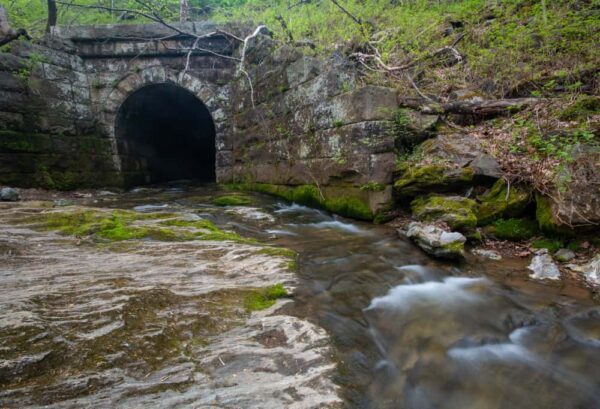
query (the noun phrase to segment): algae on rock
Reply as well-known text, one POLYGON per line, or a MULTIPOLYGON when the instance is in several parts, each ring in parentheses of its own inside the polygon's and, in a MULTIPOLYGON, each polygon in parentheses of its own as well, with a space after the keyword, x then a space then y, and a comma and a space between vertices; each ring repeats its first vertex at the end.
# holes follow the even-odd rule
POLYGON ((477 218, 474 212, 476 205, 475 201, 470 199, 458 196, 420 196, 411 202, 413 216, 420 221, 429 222, 445 222, 452 230, 464 230, 474 228, 477 224, 477 218))
POLYGON ((435 165, 409 165, 404 168, 400 177, 395 181, 394 186, 396 193, 402 197, 411 197, 432 192, 442 192, 468 186, 473 181, 474 173, 472 169, 468 168, 455 168, 437 164, 435 165))
POLYGON ((526 188, 520 185, 510 186, 502 179, 499 179, 488 192, 478 197, 478 199, 481 203, 476 210, 477 219, 479 225, 486 225, 500 218, 513 218, 521 216, 531 201, 531 192, 526 188))

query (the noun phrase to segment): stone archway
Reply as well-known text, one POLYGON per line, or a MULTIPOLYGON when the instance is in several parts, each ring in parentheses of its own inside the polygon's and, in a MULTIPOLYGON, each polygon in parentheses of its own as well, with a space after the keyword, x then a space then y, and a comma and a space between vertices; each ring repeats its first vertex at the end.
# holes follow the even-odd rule
POLYGON ((114 132, 116 147, 125 181, 127 185, 163 182, 182 179, 188 179, 206 182, 216 182, 216 157, 215 126, 212 116, 205 104, 192 93, 182 86, 172 83, 165 82, 147 84, 127 96, 120 106, 116 114, 114 132))

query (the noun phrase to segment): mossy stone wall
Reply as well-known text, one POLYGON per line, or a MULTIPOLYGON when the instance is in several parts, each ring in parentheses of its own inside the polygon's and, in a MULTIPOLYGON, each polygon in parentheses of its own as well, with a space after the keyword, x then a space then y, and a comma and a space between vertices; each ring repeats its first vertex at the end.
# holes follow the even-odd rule
POLYGON ((88 81, 82 61, 67 45, 55 42, 50 45, 32 43, 24 41, 14 41, 0 51, 0 184, 21 187, 38 187, 63 190, 85 187, 112 186, 121 184, 121 176, 114 168, 110 141, 100 135, 96 126, 96 120, 92 111, 88 81))

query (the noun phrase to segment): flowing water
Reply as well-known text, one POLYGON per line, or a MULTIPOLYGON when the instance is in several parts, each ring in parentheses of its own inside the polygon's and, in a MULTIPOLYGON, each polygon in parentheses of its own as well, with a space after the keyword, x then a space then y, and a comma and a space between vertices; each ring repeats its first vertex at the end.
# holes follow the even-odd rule
MULTIPOLYGON (((321 211, 256 195, 256 208, 217 208, 209 204, 216 188, 200 187, 140 189, 121 195, 99 195, 77 200, 78 205, 130 209, 142 212, 166 211, 210 219, 217 225, 272 245, 290 248, 300 253, 297 272, 288 271, 281 259, 257 252, 254 244, 216 242, 160 242, 140 240, 104 246, 0 221, 0 311, 0 407, 92 407, 289 408, 330 407, 367 408, 600 408, 600 309, 587 291, 570 282, 551 285, 529 281, 523 260, 488 261, 472 258, 461 264, 440 263, 430 258, 391 229, 343 219, 321 211), (247 314, 239 300, 246 289, 279 282, 295 288, 293 301, 285 300, 262 312, 247 314)), ((5 215, 40 210, 9 204, 1 210, 5 215)))

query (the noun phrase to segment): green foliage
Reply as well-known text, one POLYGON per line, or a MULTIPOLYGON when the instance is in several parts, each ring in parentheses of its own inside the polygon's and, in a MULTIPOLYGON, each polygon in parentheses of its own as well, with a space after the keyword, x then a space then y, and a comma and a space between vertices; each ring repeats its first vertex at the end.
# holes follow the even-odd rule
MULTIPOLYGON (((524 118, 518 118, 513 129, 515 133, 514 137, 516 142, 520 139, 522 134, 527 144, 535 149, 535 154, 539 157, 550 157, 569 162, 573 159, 571 153, 574 146, 578 144, 586 144, 596 146, 600 146, 600 142, 593 132, 586 128, 584 124, 581 128, 570 129, 566 129, 559 132, 547 133, 543 133, 540 128, 534 121, 524 118)), ((519 152, 522 148, 516 144, 510 147, 511 152, 519 152)))
POLYGON ((563 111, 560 118, 563 120, 582 120, 586 119, 590 116, 600 113, 600 98, 596 96, 586 95, 579 95, 575 102, 573 103, 563 111))
POLYGON ((277 284, 260 290, 252 291, 244 297, 244 306, 247 312, 264 310, 274 305, 277 300, 288 296, 289 294, 282 284, 277 284))
POLYGON ((600 21, 589 6, 577 6, 575 2, 563 0, 548 2, 544 11, 540 3, 527 0, 507 0, 502 2, 485 0, 431 1, 423 0, 392 2, 388 0, 345 0, 342 6, 365 22, 362 26, 355 23, 330 1, 301 2, 290 8, 288 0, 246 0, 216 10, 211 17, 218 21, 249 20, 255 24, 263 23, 270 27, 278 38, 284 40, 287 36, 277 18, 282 16, 294 38, 308 38, 316 44, 316 54, 332 53, 337 45, 350 43, 358 45, 365 42, 372 33, 385 32, 378 39, 377 46, 385 63, 392 64, 409 60, 426 62, 431 51, 452 43, 460 33, 468 33, 457 47, 465 59, 467 79, 476 84, 492 79, 498 97, 528 81, 536 82, 543 78, 538 91, 540 95, 552 92, 558 83, 577 90, 581 85, 573 74, 592 64, 599 57, 600 21), (449 36, 444 33, 450 21, 460 21, 465 26, 449 36), (547 73, 553 73, 557 78, 548 78, 547 73))
POLYGON ((38 64, 46 62, 46 60, 42 55, 35 53, 31 53, 26 61, 24 66, 14 72, 15 76, 25 83, 29 82, 31 75, 33 70, 38 64))

